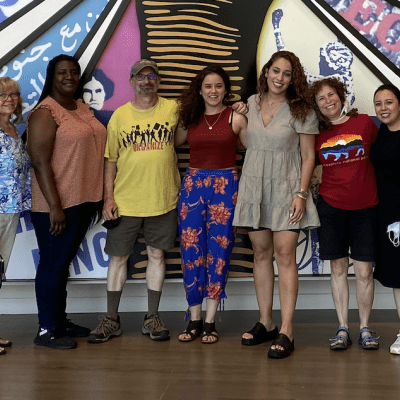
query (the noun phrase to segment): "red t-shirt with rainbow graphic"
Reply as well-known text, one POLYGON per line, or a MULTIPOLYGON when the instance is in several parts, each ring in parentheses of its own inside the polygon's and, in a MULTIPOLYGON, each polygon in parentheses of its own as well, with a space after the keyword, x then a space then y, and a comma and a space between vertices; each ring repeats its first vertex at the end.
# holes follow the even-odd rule
POLYGON ((322 133, 317 137, 316 150, 323 168, 322 173, 322 182, 319 188, 319 193, 328 204, 339 209, 356 210, 371 207, 378 203, 377 189, 373 167, 369 157, 371 147, 377 138, 378 129, 374 121, 368 115, 360 114, 351 117, 342 124, 333 125, 332 130, 322 133))

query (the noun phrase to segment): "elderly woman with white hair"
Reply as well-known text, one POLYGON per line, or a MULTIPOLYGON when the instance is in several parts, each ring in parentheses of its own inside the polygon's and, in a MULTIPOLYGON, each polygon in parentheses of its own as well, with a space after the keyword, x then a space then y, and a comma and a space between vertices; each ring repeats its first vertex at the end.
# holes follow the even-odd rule
MULTIPOLYGON (((0 282, 7 268, 14 242, 20 214, 22 211, 29 210, 31 206, 30 171, 30 164, 29 157, 26 151, 25 145, 14 124, 22 122, 22 99, 20 96, 20 86, 17 82, 8 77, 1 77, 0 80, 0 255, 3 260, 4 271, 0 271, 0 282)), ((0 339, 0 355, 5 354, 5 347, 11 346, 11 341, 0 339)))

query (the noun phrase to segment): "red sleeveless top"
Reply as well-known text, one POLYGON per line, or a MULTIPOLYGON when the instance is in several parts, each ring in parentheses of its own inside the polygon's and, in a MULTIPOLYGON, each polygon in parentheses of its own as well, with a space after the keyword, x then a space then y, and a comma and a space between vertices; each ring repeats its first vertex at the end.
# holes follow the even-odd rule
POLYGON ((200 169, 219 169, 232 168, 236 166, 236 146, 238 137, 233 131, 229 123, 229 119, 232 112, 232 107, 226 107, 221 114, 211 115, 203 115, 197 125, 193 125, 188 128, 187 138, 190 148, 190 167, 200 169), (210 125, 213 129, 208 129, 210 125))

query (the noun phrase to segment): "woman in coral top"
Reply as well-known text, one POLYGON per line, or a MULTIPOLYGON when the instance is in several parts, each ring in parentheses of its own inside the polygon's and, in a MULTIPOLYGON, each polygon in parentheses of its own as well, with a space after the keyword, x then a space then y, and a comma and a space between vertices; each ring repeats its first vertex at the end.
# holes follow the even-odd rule
POLYGON ((349 247, 356 277, 357 293, 357 302, 359 307, 360 329, 358 339, 363 348, 369 350, 378 349, 379 344, 369 327, 369 318, 374 298, 373 263, 375 259, 378 196, 374 172, 369 156, 371 146, 376 140, 378 129, 375 123, 368 115, 358 114, 356 109, 349 109, 346 100, 347 90, 345 84, 335 78, 326 78, 313 83, 310 90, 319 119, 320 134, 316 143, 316 148, 322 167, 322 182, 320 186, 317 207, 321 223, 319 230, 319 251, 321 260, 330 260, 332 294, 339 322, 339 327, 330 344, 330 350, 345 350, 351 342, 348 326, 348 315, 349 293, 347 274, 349 265, 349 247))
POLYGON ((106 129, 95 117, 86 104, 74 98, 79 85, 80 75, 80 66, 75 58, 65 55, 61 55, 52 59, 48 64, 45 84, 38 104, 29 117, 27 129, 28 135, 28 148, 34 173, 32 175, 32 208, 31 217, 38 243, 40 258, 36 275, 35 284, 39 322, 39 330, 34 342, 38 345, 61 349, 75 348, 76 343, 71 337, 88 336, 91 330, 74 324, 66 317, 66 288, 70 264, 84 238, 93 217, 100 208, 103 192, 103 178, 104 152, 106 140, 106 129))
POLYGON ((235 112, 227 104, 231 94, 231 86, 228 74, 220 66, 208 66, 199 73, 180 97, 180 124, 175 136, 176 148, 188 140, 190 148, 190 165, 183 180, 178 207, 179 230, 181 246, 183 277, 190 313, 190 321, 186 330, 178 336, 181 342, 190 342, 201 334, 203 344, 217 343, 218 337, 215 324, 215 315, 220 300, 226 298, 225 289, 230 261, 230 257, 234 243, 234 234, 232 224, 238 189, 238 175, 236 167, 236 147, 239 137, 242 144, 246 148, 246 138, 247 120, 244 116, 235 112), (201 315, 203 298, 206 298, 206 313, 204 325, 201 315))

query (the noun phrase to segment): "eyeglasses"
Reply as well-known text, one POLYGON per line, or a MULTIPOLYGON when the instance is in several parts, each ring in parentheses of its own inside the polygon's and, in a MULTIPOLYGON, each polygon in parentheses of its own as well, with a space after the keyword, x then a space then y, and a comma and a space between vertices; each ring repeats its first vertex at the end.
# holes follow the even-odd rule
POLYGON ((7 97, 11 97, 11 99, 19 99, 20 95, 19 91, 14 93, 9 94, 7 93, 0 93, 0 99, 1 101, 5 101, 9 98, 7 97))
POLYGON ((152 73, 148 74, 138 74, 134 76, 137 79, 135 80, 141 81, 145 80, 146 76, 149 80, 156 80, 158 76, 156 73, 152 73))

